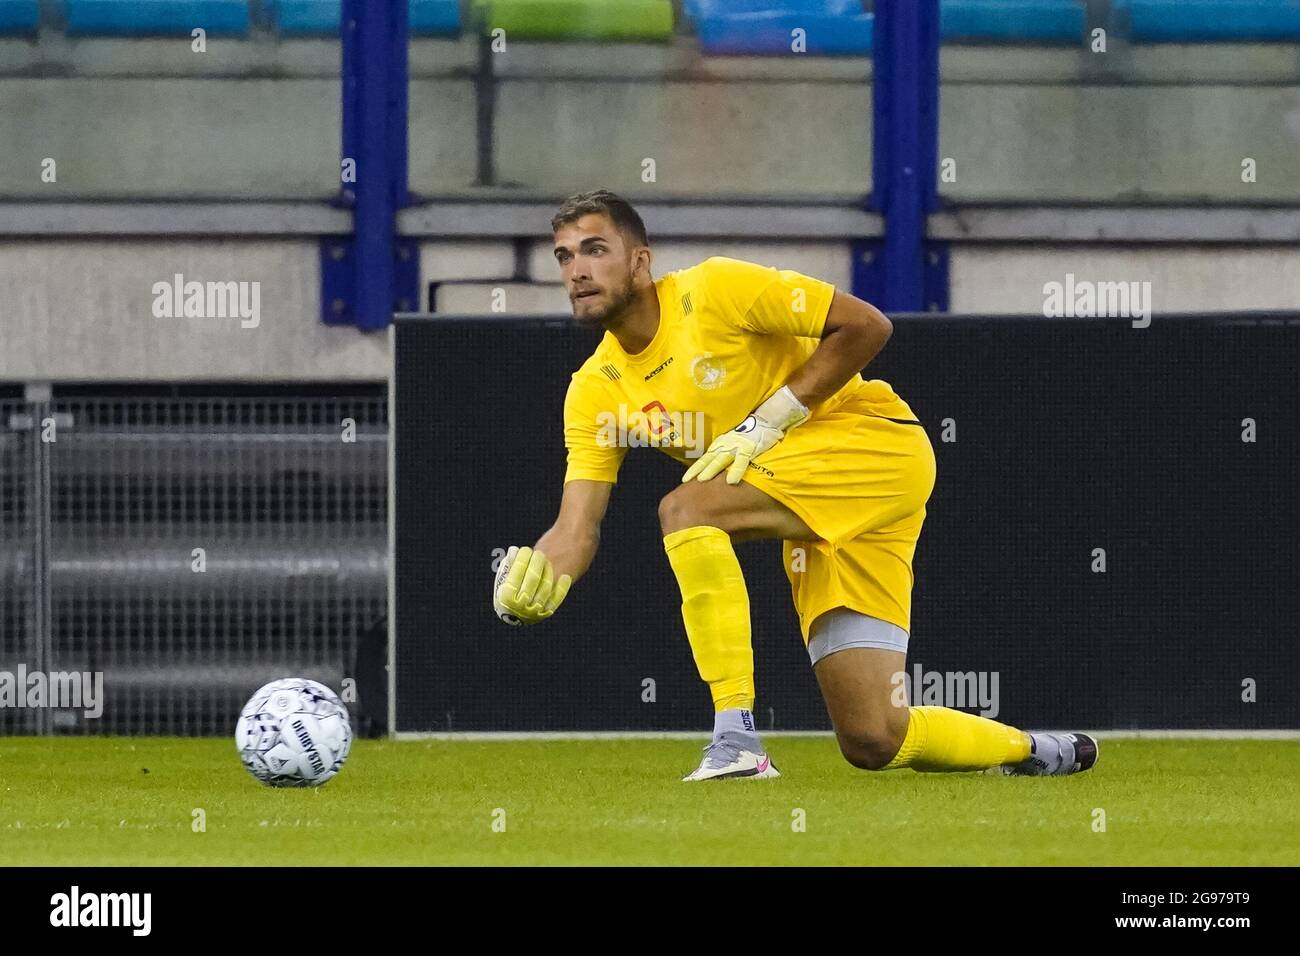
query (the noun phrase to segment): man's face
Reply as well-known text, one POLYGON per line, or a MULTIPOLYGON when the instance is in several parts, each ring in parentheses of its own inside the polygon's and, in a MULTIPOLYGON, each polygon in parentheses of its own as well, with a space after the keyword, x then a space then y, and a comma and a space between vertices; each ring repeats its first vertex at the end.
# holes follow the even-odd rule
POLYGON ((618 319, 635 298, 632 255, 622 235, 606 216, 598 214, 589 214, 556 230, 554 252, 573 311, 575 320, 584 325, 608 327, 609 323, 618 319))

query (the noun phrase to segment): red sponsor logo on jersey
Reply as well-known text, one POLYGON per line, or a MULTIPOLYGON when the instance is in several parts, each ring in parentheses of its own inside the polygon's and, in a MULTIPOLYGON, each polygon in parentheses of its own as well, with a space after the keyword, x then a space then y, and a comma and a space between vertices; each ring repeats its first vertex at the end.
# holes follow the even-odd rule
POLYGON ((642 407, 641 411, 646 414, 647 425, 656 437, 672 427, 671 419, 665 406, 659 400, 654 400, 642 407), (653 414, 656 410, 658 414, 653 414))

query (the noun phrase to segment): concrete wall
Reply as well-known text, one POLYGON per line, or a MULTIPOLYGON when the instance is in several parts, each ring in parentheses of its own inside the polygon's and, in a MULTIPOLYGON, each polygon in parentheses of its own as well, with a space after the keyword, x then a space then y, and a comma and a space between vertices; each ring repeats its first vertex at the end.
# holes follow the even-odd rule
POLYGON ((375 379, 387 375, 387 334, 364 335, 351 327, 325 327, 320 320, 317 245, 310 241, 181 241, 173 240, 29 240, 0 242, 0 374, 0 380, 141 380, 182 381, 207 378, 260 380, 375 379), (260 293, 259 324, 246 329, 239 318, 157 318, 153 310, 155 282, 172 282, 176 272, 193 281, 259 282, 260 293))
MULTIPOLYGON (((374 380, 386 378, 389 365, 388 336, 320 324, 317 245, 309 240, 208 241, 192 240, 13 240, 0 243, 0 380, 374 380), (186 280, 260 282, 260 323, 244 329, 238 319, 157 318, 153 311, 153 286, 180 272, 186 280)), ((1043 285, 1072 273, 1081 281, 1151 281, 1154 312, 1242 309, 1294 309, 1300 301, 1300 248, 1289 246, 1047 246, 954 244, 951 259, 951 300, 955 312, 1042 312, 1043 285)), ((423 281, 447 282, 438 292, 439 312, 487 313, 493 311, 495 289, 504 289, 506 310, 515 314, 564 313, 568 308, 544 242, 528 249, 525 282, 513 279, 514 249, 509 242, 424 242, 421 255, 423 281)), ((656 274, 684 267, 715 253, 801 270, 848 289, 851 265, 848 245, 838 242, 661 242, 655 245, 656 274)))
POLYGON ((1069 273, 1077 280, 1100 282, 1150 282, 1152 308, 1155 316, 1162 312, 1254 310, 1295 310, 1300 308, 1300 246, 1116 246, 1108 247, 1090 246, 954 245, 950 260, 950 308, 956 312, 997 312, 1042 313, 1045 283, 1065 283, 1069 273))
POLYGON ((1026 86, 990 85, 953 85, 943 90, 940 154, 955 160, 956 182, 940 184, 943 195, 953 201, 982 201, 1006 198, 1055 202, 1074 200, 1299 200, 1300 192, 1300 86, 1026 86), (1242 162, 1248 158, 1255 160, 1255 182, 1244 182, 1242 162))
MULTIPOLYGON (((495 185, 477 185, 476 52, 473 40, 412 43, 410 181, 417 196, 538 198, 540 213, 512 233, 516 238, 544 230, 546 206, 567 192, 603 184, 642 200, 750 196, 859 201, 871 188, 871 60, 704 58, 686 37, 666 46, 513 43, 496 60, 495 185)), ((1007 200, 1041 206, 1080 201, 1279 203, 1300 203, 1300 61, 1293 46, 1117 47, 1101 58, 1082 50, 946 47, 942 53, 941 156, 955 160, 955 180, 940 187, 953 203, 1007 200), (1257 182, 1241 181, 1245 158, 1256 162, 1257 182)), ((0 203, 80 199, 323 199, 337 192, 340 124, 338 45, 329 41, 215 40, 202 56, 177 41, 74 40, 45 32, 38 41, 0 40, 0 203), (41 182, 41 164, 48 156, 58 163, 57 183, 41 182)), ((43 230, 15 228, 0 236, 0 379, 383 378, 388 368, 387 338, 320 324, 316 242, 308 229, 291 238, 31 237, 43 230), (196 280, 260 282, 261 322, 254 330, 232 320, 158 319, 151 314, 152 285, 179 273, 196 280)), ((1077 279, 1150 281, 1158 310, 1293 308, 1300 302, 1300 245, 1292 234, 1268 234, 1293 244, 1246 244, 1254 233, 1188 236, 1220 243, 1188 245, 1179 233, 1160 245, 1091 243, 967 240, 958 207, 951 262, 951 306, 958 311, 1040 311, 1045 282, 1077 279)), ((556 312, 567 308, 546 243, 497 238, 442 238, 430 231, 420 243, 423 282, 439 282, 439 311, 489 311, 500 287, 509 312, 556 312)), ((655 230, 656 272, 680 268, 715 253, 798 269, 848 287, 851 265, 843 231, 833 239, 789 240, 775 224, 770 238, 673 240, 669 230, 655 230)))
MULTIPOLYGON (((956 160, 956 180, 941 187, 953 201, 1012 199, 1045 201, 1146 198, 1300 201, 1300 64, 1293 47, 1232 47, 1232 57, 1210 47, 1130 50, 1101 67, 1083 51, 945 48, 941 97, 941 155, 956 160), (1241 161, 1256 160, 1257 182, 1242 183, 1241 161)), ((512 190, 552 196, 599 183, 639 196, 864 196, 871 188, 870 60, 703 58, 684 40, 670 47, 513 45, 496 63, 496 184, 512 190), (647 158, 655 161, 653 181, 644 172, 647 158)), ((0 198, 49 199, 138 196, 315 199, 337 191, 340 112, 337 49, 322 41, 241 47, 217 43, 204 58, 146 42, 82 41, 38 55, 40 44, 0 43, 0 198), (59 183, 42 183, 40 162, 50 156, 59 162, 59 183)), ((467 45, 412 46, 411 189, 424 194, 472 194, 477 191, 476 64, 467 45)))
MULTIPOLYGON (((260 199, 328 198, 338 190, 341 117, 338 80, 318 79, 26 78, 0 80, 0 198, 45 199, 142 197, 260 199), (57 183, 42 182, 42 163, 48 156, 57 162, 57 183)), ((425 192, 466 188, 474 176, 474 102, 472 85, 466 81, 429 80, 412 83, 410 161, 412 185, 425 192)))

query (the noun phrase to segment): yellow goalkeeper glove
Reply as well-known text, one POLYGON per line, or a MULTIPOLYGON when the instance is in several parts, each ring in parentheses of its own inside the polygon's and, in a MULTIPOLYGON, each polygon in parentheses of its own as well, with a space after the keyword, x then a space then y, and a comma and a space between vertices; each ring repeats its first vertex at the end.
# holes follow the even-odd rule
POLYGON ((498 568, 494 584, 494 609, 501 620, 514 626, 537 623, 550 617, 567 595, 572 582, 571 575, 562 574, 557 579, 551 562, 544 554, 529 547, 511 546, 498 568))
POLYGON ((683 484, 693 479, 707 482, 725 469, 727 484, 737 484, 741 481, 750 461, 776 445, 784 436, 788 429, 805 421, 810 410, 798 400, 788 386, 784 386, 770 397, 734 429, 715 438, 706 451, 687 471, 682 479, 683 484))

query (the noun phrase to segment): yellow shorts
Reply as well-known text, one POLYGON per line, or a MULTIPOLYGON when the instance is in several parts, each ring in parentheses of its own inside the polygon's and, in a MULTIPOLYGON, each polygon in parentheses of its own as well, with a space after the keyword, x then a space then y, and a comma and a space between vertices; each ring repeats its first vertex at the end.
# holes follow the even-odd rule
POLYGON ((823 413, 789 431, 783 441, 750 463, 745 480, 799 515, 821 539, 814 542, 784 541, 784 564, 806 645, 812 623, 822 614, 841 605, 895 624, 910 633, 912 561, 935 478, 935 457, 928 436, 909 408, 884 381, 870 380, 835 411, 823 413))

